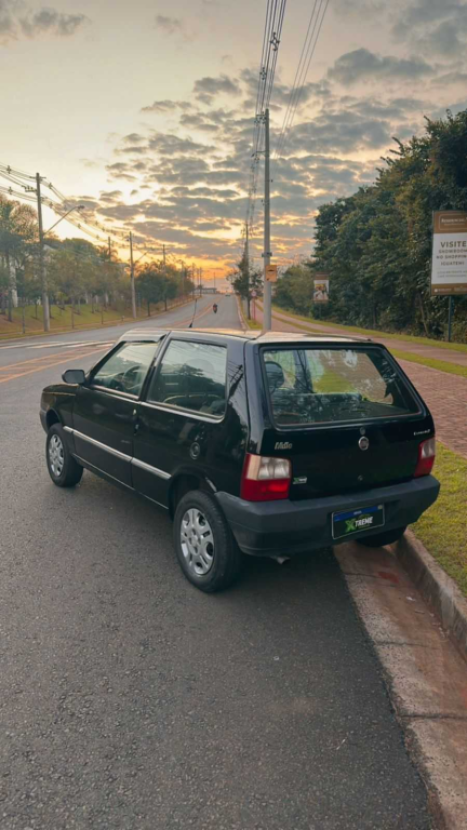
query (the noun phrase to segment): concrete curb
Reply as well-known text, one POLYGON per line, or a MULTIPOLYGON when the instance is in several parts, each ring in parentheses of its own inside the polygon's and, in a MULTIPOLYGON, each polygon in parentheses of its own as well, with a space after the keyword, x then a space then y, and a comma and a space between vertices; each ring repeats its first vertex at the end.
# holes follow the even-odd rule
POLYGON ((467 660, 467 601, 455 583, 438 564, 410 529, 400 541, 391 546, 392 550, 415 584, 425 599, 438 615, 444 628, 448 632, 463 656, 467 660))
POLYGON ((243 311, 241 305, 241 299, 238 294, 235 294, 235 296, 237 304, 237 309, 241 327, 244 332, 248 330, 248 328, 245 322, 243 315, 243 311))

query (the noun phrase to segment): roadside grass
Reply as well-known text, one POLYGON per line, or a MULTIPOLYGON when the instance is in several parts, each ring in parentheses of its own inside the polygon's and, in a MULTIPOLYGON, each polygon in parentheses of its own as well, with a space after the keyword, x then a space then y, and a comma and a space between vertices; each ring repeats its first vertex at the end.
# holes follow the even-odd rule
MULTIPOLYGON (((148 318, 147 312, 139 308, 136 320, 132 316, 131 307, 125 307, 120 310, 109 308, 105 310, 95 307, 94 313, 91 306, 82 304, 79 312, 72 315, 71 306, 67 306, 63 309, 54 305, 51 308, 50 333, 56 333, 103 328, 107 325, 116 324, 130 320, 134 322, 144 320, 148 318)), ((9 322, 5 316, 0 315, 0 342, 4 340, 26 336, 47 334, 43 331, 42 307, 37 307, 37 319, 36 319, 36 306, 25 306, 25 332, 23 336, 22 327, 22 308, 13 309, 13 322, 9 322)), ((151 305, 151 317, 155 316, 165 310, 164 303, 151 305)), ((183 302, 179 302, 169 305, 168 309, 186 303, 184 298, 183 302)))
POLYGON ((467 378, 467 367, 441 360, 421 356, 412 352, 399 351, 391 348, 391 353, 398 359, 405 360, 427 366, 437 370, 445 372, 467 378))
POLYGON ((339 324, 329 320, 323 320, 303 315, 297 313, 273 304, 273 310, 279 313, 284 313, 299 320, 320 325, 327 325, 345 332, 352 332, 373 337, 382 337, 407 341, 409 343, 416 343, 420 345, 426 345, 448 350, 467 352, 467 344, 443 341, 425 337, 377 330, 367 329, 356 326, 339 324))
POLYGON ((262 329, 262 325, 251 319, 248 319, 243 306, 242 300, 238 297, 238 305, 241 316, 244 323, 247 328, 254 330, 258 330, 262 329))
MULTIPOLYGON (((467 367, 441 360, 425 357, 416 353, 391 349, 391 353, 398 359, 402 359, 448 373, 467 378, 467 367)), ((453 344, 443 343, 425 338, 418 338, 412 337, 412 342, 423 343, 430 345, 440 346, 444 348, 455 345, 457 351, 467 351, 467 347, 462 344, 453 344)), ((343 333, 354 332, 358 331, 367 335, 376 334, 381 336, 407 340, 407 335, 403 338, 396 335, 391 335, 381 332, 373 332, 370 330, 357 329, 357 327, 345 327, 336 325, 336 328, 342 329, 343 333)), ((287 314, 299 320, 307 320, 308 323, 319 322, 309 318, 286 311, 287 314)), ((301 326, 298 322, 296 325, 297 329, 313 333, 308 326, 301 326)), ((274 306, 274 310, 280 311, 278 307, 274 306)), ((335 324, 327 323, 334 327, 335 324)), ((319 330, 315 333, 320 334, 319 330)))
POLYGON ((437 453, 434 474, 441 482, 441 492, 437 501, 412 528, 415 534, 423 543, 434 558, 455 581, 462 592, 467 596, 467 460, 437 442, 437 453))

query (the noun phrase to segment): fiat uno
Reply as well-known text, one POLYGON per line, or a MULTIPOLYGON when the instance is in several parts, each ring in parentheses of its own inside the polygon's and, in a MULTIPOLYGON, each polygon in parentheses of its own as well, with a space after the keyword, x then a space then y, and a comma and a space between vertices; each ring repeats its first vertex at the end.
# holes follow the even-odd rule
POLYGON ((385 346, 359 338, 325 337, 272 332, 267 335, 208 330, 160 331, 129 331, 90 371, 67 369, 62 382, 47 387, 42 394, 40 416, 46 434, 46 462, 53 483, 61 488, 78 485, 85 469, 138 494, 169 512, 173 520, 175 552, 184 574, 198 588, 208 593, 227 587, 239 574, 243 554, 283 558, 351 540, 372 547, 396 542, 438 497, 439 483, 431 474, 435 456, 434 424, 429 409, 385 346))

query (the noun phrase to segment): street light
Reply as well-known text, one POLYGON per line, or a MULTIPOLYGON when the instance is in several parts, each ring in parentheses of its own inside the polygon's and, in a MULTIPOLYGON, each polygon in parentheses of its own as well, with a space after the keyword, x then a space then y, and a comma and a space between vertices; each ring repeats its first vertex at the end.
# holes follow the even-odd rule
POLYGON ((78 205, 73 207, 63 215, 61 216, 59 220, 52 225, 47 231, 43 232, 42 236, 44 237, 49 233, 64 219, 71 213, 77 210, 79 211, 84 210, 85 206, 83 205, 78 205))

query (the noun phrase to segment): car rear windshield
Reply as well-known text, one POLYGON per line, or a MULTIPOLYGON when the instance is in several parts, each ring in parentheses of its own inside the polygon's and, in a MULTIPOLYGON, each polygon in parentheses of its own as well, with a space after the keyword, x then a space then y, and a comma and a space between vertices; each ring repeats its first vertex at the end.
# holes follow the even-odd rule
POLYGON ((408 415, 419 412, 419 406, 401 376, 382 350, 375 348, 270 348, 262 351, 265 373, 274 420, 278 427, 308 425, 323 422, 350 421, 408 415))

